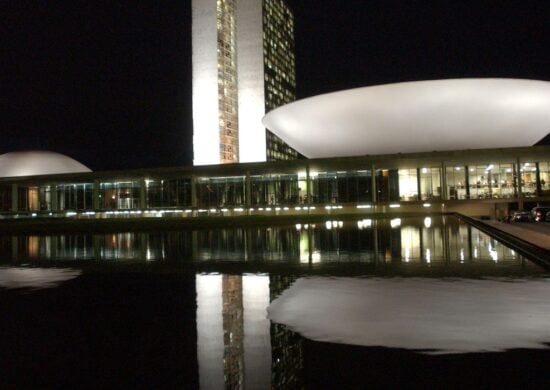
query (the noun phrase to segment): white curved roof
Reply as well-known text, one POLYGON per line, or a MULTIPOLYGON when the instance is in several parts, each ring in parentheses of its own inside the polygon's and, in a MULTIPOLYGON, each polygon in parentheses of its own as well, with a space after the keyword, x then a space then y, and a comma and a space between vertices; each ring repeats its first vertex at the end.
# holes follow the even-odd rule
POLYGON ((518 79, 450 79, 443 80, 408 82, 360 88, 321 95, 294 102, 278 108, 267 114, 262 121, 265 126, 301 153, 310 158, 418 152, 526 146, 533 146, 550 132, 550 82, 518 79))
POLYGON ((32 176, 36 175, 59 174, 66 173, 91 172, 91 170, 77 161, 67 156, 57 153, 46 151, 23 151, 19 152, 12 152, 0 155, 0 177, 32 176))

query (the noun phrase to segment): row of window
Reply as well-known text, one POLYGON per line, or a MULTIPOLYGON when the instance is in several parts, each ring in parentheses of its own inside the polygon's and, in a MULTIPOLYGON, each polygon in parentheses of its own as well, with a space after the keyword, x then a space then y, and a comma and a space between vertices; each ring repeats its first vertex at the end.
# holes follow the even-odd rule
MULTIPOLYGON (((195 182, 197 207, 214 207, 276 205, 296 205, 305 203, 322 204, 380 202, 434 201, 441 200, 444 195, 448 200, 517 198, 520 191, 523 197, 550 196, 550 162, 526 163, 520 164, 504 163, 447 167, 443 173, 440 167, 428 167, 404 169, 387 169, 321 172, 310 172, 308 183, 305 173, 252 175, 247 196, 246 176, 200 178, 195 182)), ((69 210, 79 211, 101 209, 175 208, 192 206, 191 178, 167 180, 146 180, 143 187, 139 180, 104 182, 100 183, 94 205, 94 189, 92 183, 59 184, 52 186, 18 186, 16 193, 10 185, 0 186, 0 211, 11 211, 15 200, 20 211, 69 210)))

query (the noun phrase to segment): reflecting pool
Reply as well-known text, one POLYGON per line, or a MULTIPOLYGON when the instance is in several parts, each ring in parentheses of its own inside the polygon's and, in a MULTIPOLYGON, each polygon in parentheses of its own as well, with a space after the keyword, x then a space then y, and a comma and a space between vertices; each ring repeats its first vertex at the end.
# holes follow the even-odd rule
POLYGON ((137 232, 43 236, 0 236, 0 301, 2 305, 0 363, 6 373, 0 379, 2 387, 118 386, 131 387, 238 388, 312 388, 451 383, 462 386, 520 385, 548 379, 550 328, 550 279, 547 272, 499 242, 453 217, 336 220, 267 227, 239 227, 177 231, 137 232), (519 373, 529 370, 528 378, 519 373))

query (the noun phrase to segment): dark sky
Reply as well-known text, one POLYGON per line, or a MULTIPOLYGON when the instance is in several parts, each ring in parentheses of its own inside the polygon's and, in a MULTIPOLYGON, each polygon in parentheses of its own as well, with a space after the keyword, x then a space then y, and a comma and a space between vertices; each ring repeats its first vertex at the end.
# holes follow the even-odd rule
MULTIPOLYGON (((0 132, 0 152, 24 149, 47 149, 70 155, 95 170, 186 165, 192 161, 190 0, 113 1, 5 0, 0 2, 0 132)), ((347 88, 412 80, 464 77, 511 77, 550 80, 550 4, 546 1, 484 0, 422 1, 362 0, 289 0, 296 16, 296 45, 298 98, 347 88)))

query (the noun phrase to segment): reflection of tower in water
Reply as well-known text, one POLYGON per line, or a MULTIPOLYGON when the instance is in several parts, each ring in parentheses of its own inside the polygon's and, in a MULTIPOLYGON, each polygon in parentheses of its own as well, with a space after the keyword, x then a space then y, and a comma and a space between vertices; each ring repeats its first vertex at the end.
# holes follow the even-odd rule
POLYGON ((222 299, 223 305, 222 309, 223 327, 224 351, 224 369, 225 387, 233 389, 242 388, 244 384, 244 316, 242 287, 242 276, 228 275, 222 276, 222 299))

